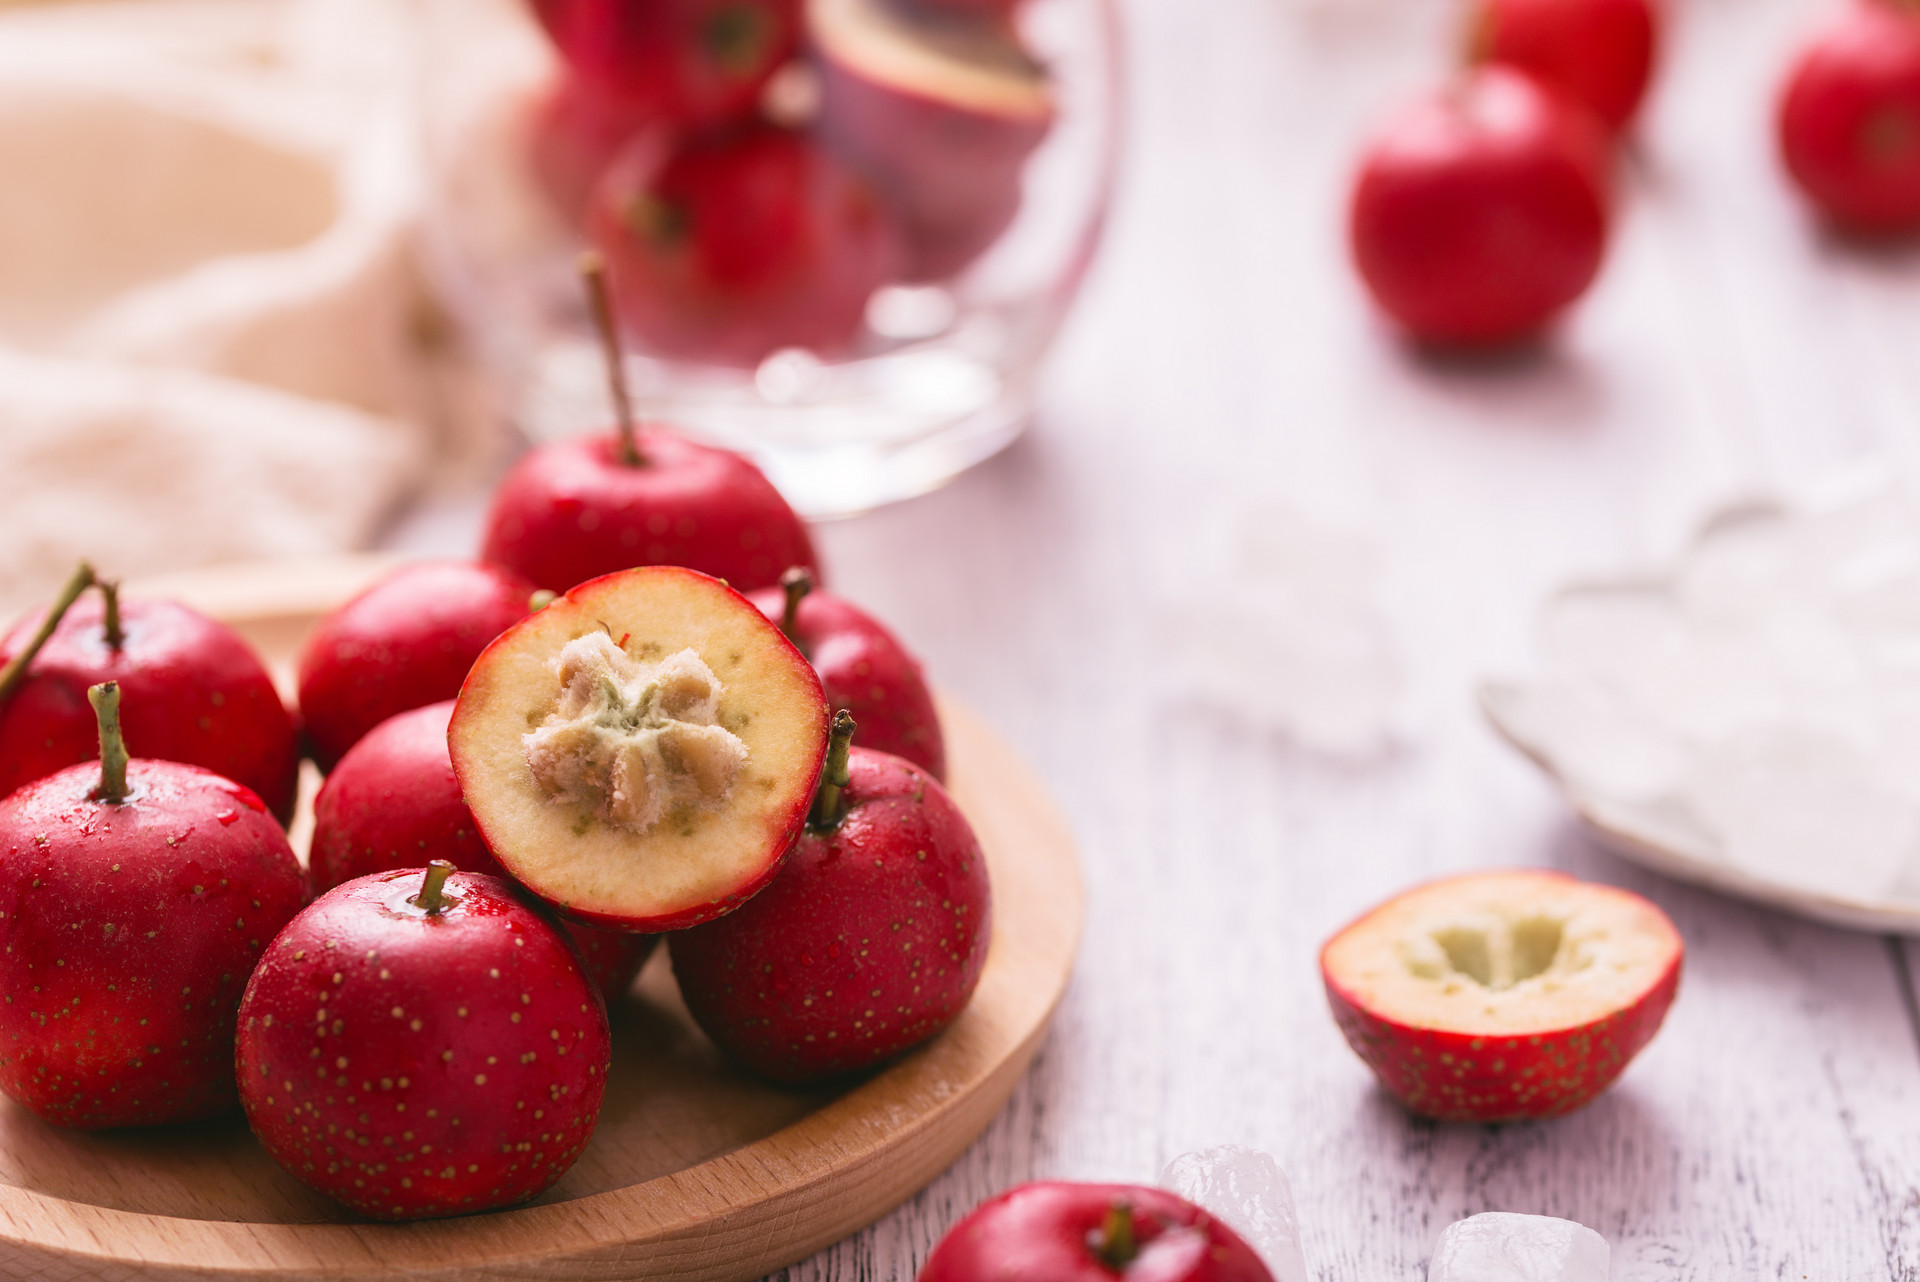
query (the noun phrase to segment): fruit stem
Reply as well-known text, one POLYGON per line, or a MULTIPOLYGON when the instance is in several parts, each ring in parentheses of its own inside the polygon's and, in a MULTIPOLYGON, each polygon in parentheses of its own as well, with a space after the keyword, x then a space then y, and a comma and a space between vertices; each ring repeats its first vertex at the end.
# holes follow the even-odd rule
POLYGON ((797 631, 798 612, 801 601, 812 591, 815 585, 811 571, 804 566, 794 566, 786 570, 781 577, 780 584, 786 596, 780 625, 781 632, 798 647, 797 631))
POLYGON ((550 589, 540 589, 531 594, 527 606, 529 613, 537 613, 543 610, 557 598, 558 594, 550 589))
POLYGON ((1133 1215, 1131 1205, 1124 1199, 1114 1202, 1108 1209, 1101 1226, 1089 1235, 1089 1245, 1100 1260, 1109 1268, 1116 1271, 1122 1270, 1138 1256, 1139 1252, 1133 1229, 1133 1215))
POLYGON ((111 650, 117 653, 123 649, 125 641, 119 602, 119 582, 115 580, 95 580, 101 592, 104 605, 104 627, 106 643, 111 650))
POLYGON ((621 462, 626 466, 638 468, 645 465, 646 460, 639 450, 629 390, 626 380, 623 356, 607 283, 604 258, 596 252, 589 251, 581 255, 578 269, 588 292, 590 307, 601 344, 611 393, 615 408, 621 462))
POLYGON ((120 720, 121 691, 117 681, 108 681, 89 687, 87 694, 97 718, 102 781, 93 794, 94 799, 113 804, 122 804, 128 793, 127 780, 128 757, 120 720))
POLYGON ((27 647, 9 661, 0 671, 0 705, 4 705, 24 678, 28 667, 57 629, 64 615, 80 595, 97 581, 91 564, 82 561, 48 611, 38 631, 27 647))
POLYGON ((842 791, 850 781, 848 759, 851 740, 857 724, 849 711, 841 708, 833 717, 825 765, 809 819, 809 826, 818 831, 827 831, 838 827, 845 817, 842 791))
POLYGON ((432 860, 427 866, 421 890, 409 901, 432 917, 445 909, 450 899, 441 892, 449 874, 455 867, 447 860, 432 860))

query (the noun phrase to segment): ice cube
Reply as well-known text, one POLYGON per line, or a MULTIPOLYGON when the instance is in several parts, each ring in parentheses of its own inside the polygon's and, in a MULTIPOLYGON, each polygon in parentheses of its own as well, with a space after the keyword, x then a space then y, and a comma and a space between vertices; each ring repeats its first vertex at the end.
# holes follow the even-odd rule
POLYGON ((1428 1268, 1428 1282, 1608 1282, 1610 1255, 1608 1244, 1596 1231, 1572 1221, 1544 1216, 1492 1211, 1452 1223, 1442 1234, 1428 1268))
POLYGON ((1161 1185, 1207 1210, 1239 1234, 1260 1255, 1277 1282, 1307 1282, 1308 1277, 1289 1180, 1274 1158, 1265 1152, 1236 1145, 1225 1145, 1183 1154, 1168 1164, 1161 1178, 1161 1185))

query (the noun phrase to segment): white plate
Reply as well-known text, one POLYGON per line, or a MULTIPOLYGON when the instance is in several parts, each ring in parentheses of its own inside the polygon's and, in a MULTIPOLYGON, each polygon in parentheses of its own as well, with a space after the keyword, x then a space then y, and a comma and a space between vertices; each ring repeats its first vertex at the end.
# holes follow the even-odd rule
POLYGON ((1543 664, 1533 677, 1484 683, 1480 703, 1496 730, 1556 780, 1572 808, 1610 848, 1659 872, 1849 928, 1920 934, 1920 503, 1902 489, 1884 485, 1840 503, 1794 509, 1760 503, 1722 513, 1661 576, 1571 585, 1542 609, 1543 664))

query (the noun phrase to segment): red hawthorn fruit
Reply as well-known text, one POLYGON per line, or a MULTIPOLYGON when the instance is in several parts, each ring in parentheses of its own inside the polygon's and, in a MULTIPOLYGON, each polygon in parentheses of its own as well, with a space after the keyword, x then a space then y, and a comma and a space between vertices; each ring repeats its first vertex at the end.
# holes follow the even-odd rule
POLYGON ((773 585, 790 565, 818 565, 805 525, 753 462, 740 455, 689 441, 666 431, 640 431, 636 437, 642 462, 625 463, 617 435, 586 437, 539 447, 525 455, 500 484, 487 517, 483 558, 560 592, 613 571, 644 565, 680 565, 720 578, 742 592, 773 585))
POLYGON ((1227 1226, 1202 1209, 1166 1191, 1144 1186, 1046 1181, 1023 1184, 981 1204, 946 1235, 930 1255, 917 1282, 1159 1282, 1272 1282, 1272 1275, 1253 1249, 1227 1226))
MULTIPOLYGON (((126 738, 139 757, 194 764, 250 788, 284 824, 292 815, 300 754, 294 723, 260 660, 234 630, 175 602, 136 600, 121 604, 110 584, 100 596, 73 601, 9 695, 0 694, 0 796, 65 767, 95 759, 98 729, 85 692, 93 685, 115 680, 124 693, 126 738), (117 639, 109 634, 109 614, 121 633, 117 639)), ((0 639, 0 666, 28 651, 48 612, 38 611, 22 619, 0 639)))
POLYGON ((1025 162, 1049 133, 1056 115, 1053 87, 1045 69, 1026 52, 1012 26, 989 4, 902 5, 886 0, 811 0, 806 17, 822 83, 818 128, 824 142, 877 185, 899 221, 907 255, 902 278, 924 282, 954 277, 987 250, 1013 222, 1020 209, 1025 162))
POLYGON ((457 702, 447 737, 456 773, 487 846, 516 879, 570 920, 626 932, 655 933, 679 929, 729 913, 770 883, 807 820, 827 747, 830 713, 816 672, 747 598, 709 576, 685 568, 653 566, 618 572, 577 586, 502 636, 476 664, 457 702))
POLYGON ((241 1003, 236 1070, 249 1123, 268 1154, 295 1178, 371 1219, 402 1220, 469 1213, 524 1202, 558 1180, 582 1152, 598 1120, 612 1050, 603 1001, 554 923, 505 880, 454 870, 443 864, 358 878, 322 896, 279 933, 256 968, 241 1003))
MULTIPOLYGON (((481 837, 455 777, 446 737, 454 704, 451 700, 395 715, 364 736, 342 758, 317 795, 309 868, 316 893, 360 877, 444 860, 462 871, 508 877, 481 837)), ((582 954, 589 976, 611 1002, 628 990, 658 936, 606 931, 571 923, 562 923, 582 954)))
POLYGON ((1432 883, 1391 899, 1337 933, 1320 953, 1323 980, 1340 1031, 1385 1087, 1413 1112, 1441 1120, 1485 1122, 1551 1117, 1582 1107, 1612 1083, 1657 1030, 1676 994, 1684 950, 1681 938, 1665 914, 1636 894, 1546 871, 1516 870, 1469 875, 1432 883))
POLYGON ((455 697, 474 660, 496 636, 530 612, 530 600, 538 585, 498 564, 439 560, 405 564, 322 619, 309 636, 298 658, 299 699, 307 734, 322 768, 328 770, 367 732, 397 713, 455 697))
POLYGON ((933 1037, 960 1015, 979 980, 991 935, 991 898, 984 858, 967 820, 941 786, 919 768, 895 756, 848 747, 853 719, 840 712, 812 821, 771 883, 733 913, 671 936, 668 946, 683 997, 696 1020, 725 1051, 755 1074, 787 1084, 818 1082, 871 1067, 933 1037))
POLYGON ((1530 337, 1585 291, 1599 270, 1608 231, 1608 144, 1593 115, 1561 99, 1521 72, 1493 64, 1472 71, 1446 90, 1419 101, 1389 124, 1364 155, 1350 209, 1350 235, 1359 271, 1379 305, 1416 339, 1443 345, 1490 346, 1530 337))
POLYGON ((1920 227, 1920 10, 1902 0, 1851 0, 1819 30, 1801 52, 1787 80, 1780 102, 1778 125, 1780 147, 1791 177, 1819 208, 1843 228, 1874 234, 1897 233, 1920 227))
MULTIPOLYGON (((270 940, 299 911, 306 898, 305 880, 283 832, 252 790, 189 764, 125 758, 116 704, 101 713, 103 749, 113 762, 75 765, 26 785, 0 802, 0 1019, 0 1090, 45 1120, 66 1127, 92 1129, 189 1121, 218 1115, 236 1104, 233 1059, 236 1011, 248 975, 270 940)), ((102 683, 103 700, 119 699, 113 683, 102 683)))
POLYGON ((752 115, 768 79, 798 51, 801 0, 531 0, 534 11, 573 73, 599 92, 621 98, 632 113, 682 127, 712 127, 752 115))
POLYGON ((589 238, 607 260, 616 309, 623 329, 656 351, 697 360, 751 367, 778 348, 798 347, 829 355, 848 349, 860 334, 869 295, 897 273, 900 243, 879 197, 868 183, 802 133, 766 124, 749 124, 665 150, 648 138, 630 146, 613 161, 593 195, 587 223, 589 238))
POLYGON ((818 671, 831 708, 850 712, 860 727, 861 747, 906 758, 944 784, 946 773, 944 742, 936 708, 920 663, 881 622, 841 598, 814 588, 811 573, 798 566, 783 577, 781 590, 766 589, 750 594, 750 599, 774 622, 818 671))
POLYGON ((1519 68, 1593 111, 1613 132, 1624 131, 1641 104, 1650 81, 1656 52, 1658 22, 1651 0, 1483 0, 1473 20, 1469 57, 1473 63, 1500 63, 1519 68))
POLYGON ((528 138, 528 160, 533 174, 555 206, 570 224, 583 226, 591 194, 612 159, 635 138, 663 129, 652 117, 589 82, 562 75, 533 107, 528 138))

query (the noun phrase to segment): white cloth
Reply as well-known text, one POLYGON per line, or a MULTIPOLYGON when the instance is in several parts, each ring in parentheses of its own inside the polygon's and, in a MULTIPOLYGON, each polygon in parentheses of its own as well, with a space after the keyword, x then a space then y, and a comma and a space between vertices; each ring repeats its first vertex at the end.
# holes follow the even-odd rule
POLYGON ((438 459, 470 458, 483 448, 487 417, 416 267, 424 166, 410 104, 415 60, 408 12, 399 0, 122 0, 0 8, 0 174, 0 348, 0 602, 15 605, 46 592, 84 554, 113 574, 143 573, 229 559, 318 553, 365 543, 438 459))

